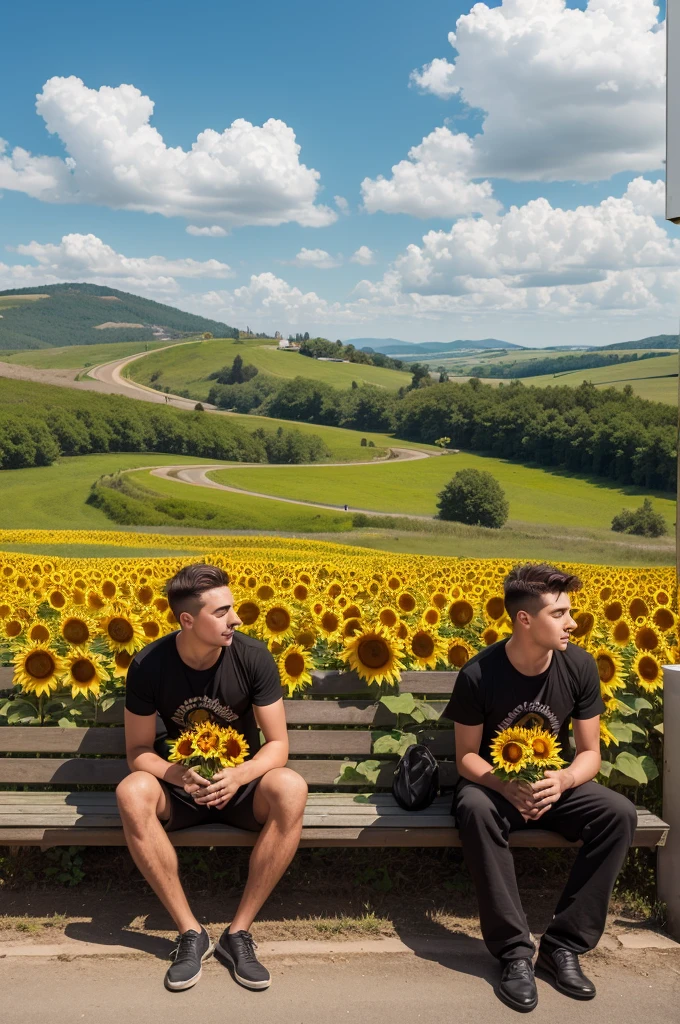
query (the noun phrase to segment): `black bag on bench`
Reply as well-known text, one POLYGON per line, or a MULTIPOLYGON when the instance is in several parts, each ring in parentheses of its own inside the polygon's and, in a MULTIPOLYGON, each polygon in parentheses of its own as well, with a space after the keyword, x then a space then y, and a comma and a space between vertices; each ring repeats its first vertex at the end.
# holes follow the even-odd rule
POLYGON ((392 792, 395 799, 402 808, 409 811, 418 811, 430 805, 434 800, 439 788, 439 767, 436 759, 426 746, 419 744, 412 744, 407 748, 394 773, 392 792))

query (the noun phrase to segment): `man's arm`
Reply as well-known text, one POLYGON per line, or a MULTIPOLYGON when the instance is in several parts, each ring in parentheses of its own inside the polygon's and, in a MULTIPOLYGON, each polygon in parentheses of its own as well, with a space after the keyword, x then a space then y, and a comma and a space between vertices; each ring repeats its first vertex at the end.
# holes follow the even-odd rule
POLYGON ((511 803, 526 817, 530 817, 534 804, 534 797, 528 784, 514 781, 508 782, 493 774, 493 766, 479 755, 479 751, 483 733, 483 725, 465 725, 455 722, 456 763, 459 774, 467 780, 490 789, 500 794, 511 803))
POLYGON ((197 787, 204 786, 208 783, 190 769, 179 763, 172 764, 158 755, 153 748, 156 735, 156 715, 138 715, 131 712, 126 708, 124 714, 126 749, 127 762, 131 771, 145 771, 168 783, 179 786, 184 786, 188 783, 197 787))
POLYGON ((258 752, 250 759, 235 767, 224 769, 213 776, 213 783, 199 796, 195 798, 197 803, 222 809, 229 801, 240 787, 262 776, 267 772, 273 769, 286 766, 289 752, 288 734, 283 700, 279 699, 273 703, 265 706, 253 706, 256 721, 264 736, 265 742, 258 752))
POLYGON ((599 771, 601 765, 600 742, 600 715, 585 719, 572 719, 572 725, 576 748, 576 754, 571 764, 561 770, 545 770, 545 778, 532 785, 535 801, 535 810, 531 818, 538 818, 556 802, 565 790, 579 786, 593 779, 599 771))

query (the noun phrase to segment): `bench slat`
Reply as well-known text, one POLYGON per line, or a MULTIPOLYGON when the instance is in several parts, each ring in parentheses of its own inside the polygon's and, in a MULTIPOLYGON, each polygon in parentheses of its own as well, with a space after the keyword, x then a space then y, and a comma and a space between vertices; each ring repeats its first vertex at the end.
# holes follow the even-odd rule
MULTIPOLYGON (((67 759, 45 758, 8 758, 0 763, 0 782, 7 784, 115 785, 130 772, 124 759, 100 759, 78 758, 67 759)), ((310 785, 333 785, 345 762, 341 760, 292 760, 287 765, 298 772, 310 785)), ((440 767, 440 779, 443 786, 455 785, 457 778, 454 762, 441 762, 440 767)), ((395 760, 385 762, 378 776, 377 786, 391 787, 395 760)))

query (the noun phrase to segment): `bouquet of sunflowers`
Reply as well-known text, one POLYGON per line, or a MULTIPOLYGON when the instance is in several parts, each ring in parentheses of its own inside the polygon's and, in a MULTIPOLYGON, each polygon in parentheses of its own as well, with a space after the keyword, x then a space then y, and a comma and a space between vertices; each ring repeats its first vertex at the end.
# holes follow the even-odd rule
POLYGON ((211 779, 218 772, 225 768, 234 767, 244 761, 248 757, 249 746, 244 737, 231 727, 223 727, 207 722, 200 726, 184 732, 169 744, 168 761, 181 763, 197 772, 202 778, 211 779))
POLYGON ((517 780, 532 783, 542 779, 546 769, 559 769, 566 763, 560 756, 561 749, 555 736, 548 731, 537 728, 528 729, 511 727, 498 733, 491 744, 491 754, 494 765, 493 773, 506 781, 517 780))

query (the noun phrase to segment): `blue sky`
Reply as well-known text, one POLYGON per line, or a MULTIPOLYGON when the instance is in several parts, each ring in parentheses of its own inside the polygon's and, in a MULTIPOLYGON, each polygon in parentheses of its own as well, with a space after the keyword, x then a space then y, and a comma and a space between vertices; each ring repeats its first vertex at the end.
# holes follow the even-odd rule
POLYGON ((562 0, 511 0, 483 5, 435 0, 419 5, 396 0, 350 0, 342 5, 259 3, 119 3, 114 7, 70 2, 67 11, 41 1, 4 12, 5 39, 16 40, 0 66, 0 137, 6 141, 0 167, 0 289, 57 280, 95 280, 257 330, 308 331, 336 338, 398 336, 422 341, 493 336, 530 344, 614 341, 677 330, 677 291, 680 284, 678 229, 664 223, 661 206, 663 92, 659 74, 663 13, 649 0, 593 0, 565 5, 562 0), (211 129, 204 161, 184 159, 201 132, 211 129), (250 123, 235 134, 229 128, 238 118, 250 123), (270 118, 280 126, 262 130, 270 118))

